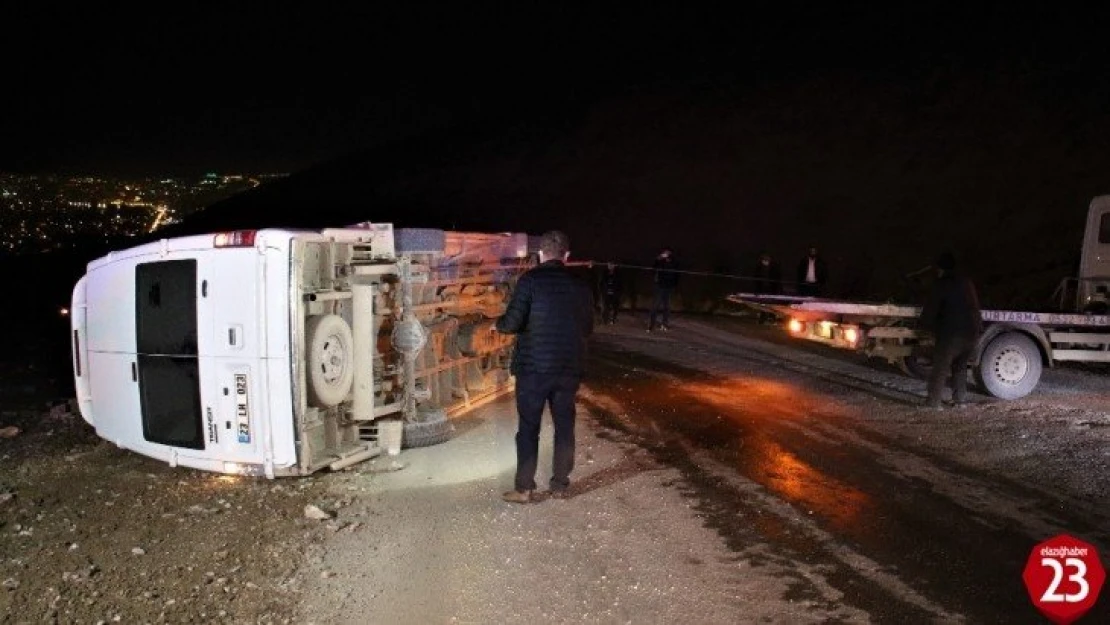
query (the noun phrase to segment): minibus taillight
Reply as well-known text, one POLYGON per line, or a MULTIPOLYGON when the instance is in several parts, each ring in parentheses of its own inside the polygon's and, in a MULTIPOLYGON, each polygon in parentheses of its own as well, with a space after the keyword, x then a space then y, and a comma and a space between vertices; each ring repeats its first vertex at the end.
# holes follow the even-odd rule
POLYGON ((74 361, 75 371, 76 377, 80 377, 82 374, 81 356, 79 331, 75 329, 73 332, 73 339, 74 361))
POLYGON ((242 247, 253 247, 255 242, 256 231, 252 230, 241 230, 239 231, 225 232, 216 234, 214 240, 214 247, 219 248, 242 247))

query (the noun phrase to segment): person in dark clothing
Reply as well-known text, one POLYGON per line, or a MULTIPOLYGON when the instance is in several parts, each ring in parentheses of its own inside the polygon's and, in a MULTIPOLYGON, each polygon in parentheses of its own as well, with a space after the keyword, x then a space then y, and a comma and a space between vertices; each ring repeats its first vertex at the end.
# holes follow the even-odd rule
POLYGON ((653 277, 654 293, 648 331, 652 332, 657 328, 664 331, 669 330, 670 301, 678 283, 677 268, 671 248, 664 248, 657 257, 653 266, 654 272, 653 277), (660 323, 656 324, 657 318, 660 323))
POLYGON ((754 283, 753 292, 759 294, 780 294, 782 291, 781 276, 781 270, 779 265, 768 252, 762 252, 753 272, 754 283))
POLYGON ((946 252, 938 257, 936 264, 938 278, 928 299, 921 311, 919 318, 919 327, 934 334, 936 343, 933 356, 933 366, 928 383, 926 406, 932 408, 940 408, 942 392, 946 378, 951 377, 952 397, 953 404, 960 405, 966 401, 967 373, 968 363, 982 331, 982 316, 976 289, 972 281, 956 271, 956 262, 952 253, 946 252))
POLYGON ((600 279, 599 289, 602 308, 602 322, 608 324, 614 324, 617 318, 623 286, 621 276, 615 264, 611 262, 606 264, 600 279))
MULTIPOLYGON (((768 252, 762 252, 753 272, 753 292, 757 294, 776 295, 782 293, 781 272, 779 265, 768 252)), ((760 323, 773 323, 776 318, 774 314, 760 309, 758 317, 760 323)))
POLYGON ((823 258, 818 254, 818 250, 815 246, 811 246, 806 256, 799 261, 797 268, 796 284, 799 296, 819 296, 823 294, 825 285, 827 281, 827 267, 823 258))
POLYGON ((504 314, 496 322, 496 331, 517 335, 511 370, 516 379, 516 400, 518 415, 518 430, 516 436, 517 466, 513 490, 504 493, 503 500, 515 503, 527 503, 533 500, 542 415, 546 404, 550 406, 554 428, 553 473, 549 486, 553 496, 565 496, 574 462, 575 397, 584 371, 587 340, 593 329, 593 304, 589 286, 572 275, 564 263, 569 254, 569 240, 563 232, 553 231, 542 235, 539 256, 540 264, 521 276, 504 314))

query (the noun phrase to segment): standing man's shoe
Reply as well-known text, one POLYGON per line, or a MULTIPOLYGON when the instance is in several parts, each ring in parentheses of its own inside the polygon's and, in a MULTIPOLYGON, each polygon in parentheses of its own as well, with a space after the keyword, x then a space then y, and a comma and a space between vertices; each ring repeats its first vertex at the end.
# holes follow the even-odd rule
POLYGON ((524 491, 513 490, 503 493, 502 498, 506 502, 522 504, 526 504, 532 502, 532 491, 524 491))

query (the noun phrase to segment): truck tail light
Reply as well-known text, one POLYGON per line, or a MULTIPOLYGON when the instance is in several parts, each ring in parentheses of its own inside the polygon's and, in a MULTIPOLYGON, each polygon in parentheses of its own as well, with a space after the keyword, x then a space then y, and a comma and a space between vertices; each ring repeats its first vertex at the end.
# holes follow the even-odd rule
POLYGON ((224 232, 216 234, 214 238, 214 248, 220 248, 247 247, 254 247, 257 230, 240 230, 238 231, 224 232))
POLYGON ((790 333, 795 334, 801 334, 804 330, 804 323, 796 318, 791 318, 788 323, 788 329, 790 333))
POLYGON ((857 328, 852 327, 844 328, 844 337, 846 341, 850 344, 854 346, 856 345, 859 339, 860 334, 857 328))

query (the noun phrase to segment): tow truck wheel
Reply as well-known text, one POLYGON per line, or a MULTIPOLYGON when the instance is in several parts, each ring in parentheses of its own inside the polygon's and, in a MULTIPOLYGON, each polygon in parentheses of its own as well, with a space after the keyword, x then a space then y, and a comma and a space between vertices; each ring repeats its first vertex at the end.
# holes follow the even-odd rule
POLYGON ((1002 399, 1018 399, 1030 393, 1037 385, 1043 369, 1041 354, 1034 342, 1027 336, 1014 332, 1007 332, 996 337, 984 348, 977 372, 978 381, 989 395, 1002 399))
POLYGON ((911 354, 902 359, 899 363, 900 368, 905 375, 918 379, 928 379, 930 373, 932 369, 932 355, 930 349, 920 346, 915 345, 912 350, 911 354))
POLYGON ((319 407, 329 407, 337 405, 346 399, 351 390, 353 382, 353 336, 350 326, 339 315, 312 316, 306 324, 307 344, 308 395, 310 404, 319 407))

